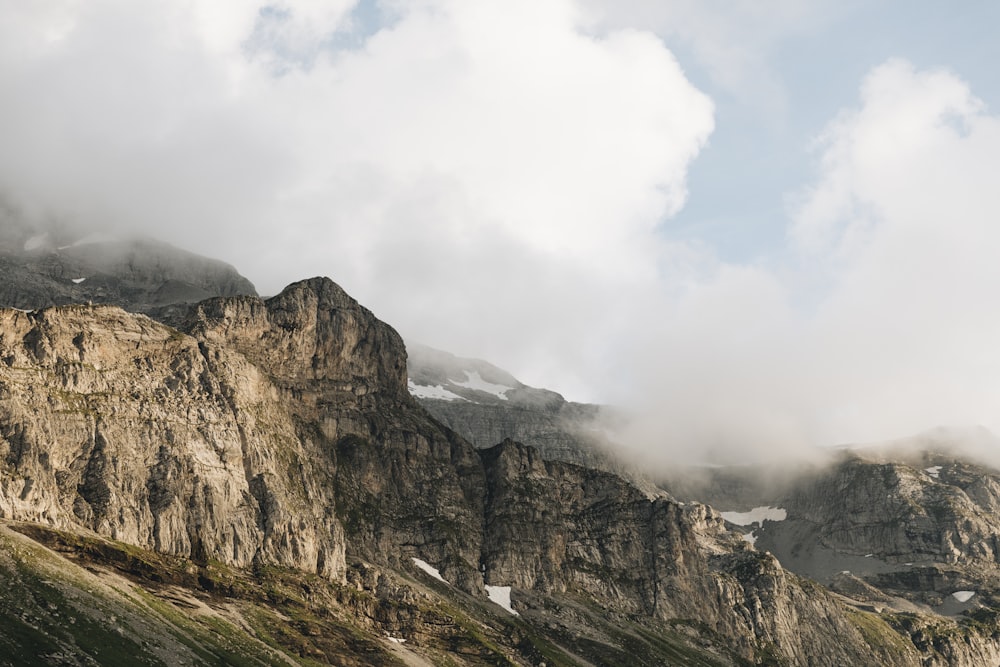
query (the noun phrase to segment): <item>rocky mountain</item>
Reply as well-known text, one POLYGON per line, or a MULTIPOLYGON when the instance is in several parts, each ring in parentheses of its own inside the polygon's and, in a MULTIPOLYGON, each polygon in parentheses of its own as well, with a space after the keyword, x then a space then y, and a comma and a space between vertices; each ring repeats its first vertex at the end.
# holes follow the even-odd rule
POLYGON ((296 283, 269 300, 246 296, 212 298, 189 308, 176 329, 109 305, 71 305, 26 312, 0 309, 0 568, 6 580, 0 638, 7 664, 218 664, 819 665, 977 665, 1000 657, 1000 628, 984 596, 982 613, 952 617, 922 607, 903 614, 876 610, 864 596, 833 592, 784 568, 776 557, 752 546, 712 507, 645 491, 617 475, 543 457, 537 449, 510 440, 479 449, 430 415, 410 394, 405 347, 397 334, 327 279, 296 283))
MULTIPOLYGON (((830 460, 800 467, 792 475, 747 467, 701 471, 698 483, 665 484, 681 497, 713 498, 723 517, 759 549, 773 553, 786 569, 823 584, 833 592, 878 615, 923 650, 937 655, 942 664, 960 664, 973 658, 955 640, 944 619, 953 619, 966 628, 990 627, 997 617, 1000 576, 1000 505, 1000 472, 995 465, 996 439, 970 450, 963 435, 939 433, 885 446, 846 449, 830 453, 830 460)), ((989 651, 974 659, 972 664, 991 664, 997 660, 989 651)))
POLYGON ((187 310, 177 304, 193 304, 213 296, 256 295, 254 285, 226 263, 197 255, 151 239, 117 237, 52 230, 44 232, 10 225, 0 226, 0 305, 27 310, 72 303, 97 303, 117 305, 129 311, 151 313, 164 320, 187 310))
POLYGON ((622 421, 622 416, 608 406, 570 402, 556 392, 524 385, 509 373, 483 360, 464 358, 422 345, 408 344, 409 391, 434 417, 478 447, 487 448, 508 438, 536 447, 544 458, 615 472, 651 489, 655 486, 646 480, 634 469, 615 455, 615 445, 608 435, 608 428, 622 421))

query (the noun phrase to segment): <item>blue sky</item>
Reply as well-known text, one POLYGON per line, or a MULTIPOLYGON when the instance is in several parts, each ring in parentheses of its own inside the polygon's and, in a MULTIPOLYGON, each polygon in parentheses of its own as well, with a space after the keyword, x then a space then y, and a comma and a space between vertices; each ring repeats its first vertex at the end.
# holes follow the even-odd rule
POLYGON ((272 0, 169 1, 150 6, 107 0, 0 0, 0 144, 0 199, 8 222, 43 227, 51 223, 150 235, 233 263, 268 295, 305 276, 328 275, 409 339, 502 365, 526 383, 558 389, 572 399, 623 403, 645 416, 628 441, 651 457, 668 458, 679 451, 780 453, 811 445, 895 438, 940 425, 1000 427, 1000 315, 992 302, 999 291, 1000 131, 996 3, 800 0, 272 0))
POLYGON ((826 20, 782 36, 768 45, 764 59, 787 99, 783 112, 763 108, 717 81, 684 40, 665 36, 693 83, 710 95, 717 105, 717 125, 708 145, 691 167, 689 175, 690 198, 686 207, 667 224, 665 233, 678 239, 696 236, 709 242, 725 257, 734 261, 755 261, 781 252, 787 222, 786 195, 808 184, 816 166, 812 143, 839 109, 857 104, 858 88, 867 71, 891 58, 904 58, 922 68, 945 67, 969 83, 973 92, 994 110, 1000 105, 1000 81, 993 63, 1000 62, 1000 45, 995 32, 1000 22, 1000 4, 983 0, 954 3, 887 1, 845 3, 826 20))

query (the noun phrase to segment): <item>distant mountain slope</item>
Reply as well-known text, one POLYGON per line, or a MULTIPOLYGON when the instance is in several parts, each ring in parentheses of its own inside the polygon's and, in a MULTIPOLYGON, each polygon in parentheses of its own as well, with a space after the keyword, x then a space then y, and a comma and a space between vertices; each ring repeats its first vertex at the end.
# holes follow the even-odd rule
POLYGON ((786 521, 763 524, 757 546, 774 551, 789 568, 840 590, 853 591, 883 606, 910 609, 916 607, 947 615, 1000 606, 1000 470, 939 449, 886 458, 874 452, 858 451, 845 454, 842 461, 792 485, 778 502, 788 511, 786 521), (889 598, 908 601, 901 606, 889 598))
POLYGON ((773 553, 786 569, 823 584, 857 604, 878 611, 907 628, 914 640, 935 638, 935 630, 922 623, 911 623, 913 614, 952 617, 972 627, 984 619, 996 619, 1000 605, 1000 470, 991 462, 1000 450, 997 439, 989 434, 938 431, 883 446, 830 450, 828 461, 781 472, 749 466, 702 469, 663 483, 677 497, 710 502, 759 549, 773 553))
POLYGON ((425 346, 411 343, 407 345, 408 355, 409 391, 430 413, 478 447, 490 447, 508 438, 536 447, 544 458, 604 469, 637 478, 635 471, 614 455, 615 446, 606 435, 606 426, 619 418, 613 409, 605 406, 569 402, 556 392, 524 385, 509 373, 483 360, 463 358, 425 346))
POLYGON ((0 306, 29 310, 68 303, 103 303, 116 305, 134 312, 156 313, 169 318, 171 305, 195 303, 213 296, 256 295, 254 285, 231 266, 151 239, 123 239, 95 236, 56 236, 53 232, 37 233, 26 230, 7 229, 0 237, 0 306))

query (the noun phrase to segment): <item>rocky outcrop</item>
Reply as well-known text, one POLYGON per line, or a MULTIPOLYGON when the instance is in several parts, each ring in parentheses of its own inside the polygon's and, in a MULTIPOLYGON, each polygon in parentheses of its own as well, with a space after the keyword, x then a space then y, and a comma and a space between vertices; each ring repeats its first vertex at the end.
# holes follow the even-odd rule
POLYGON ((327 482, 308 465, 313 455, 298 438, 292 417, 276 402, 277 388, 239 353, 182 334, 145 317, 107 306, 74 306, 29 313, 0 310, 0 509, 4 517, 50 523, 62 527, 81 526, 129 543, 202 561, 212 559, 245 567, 260 559, 335 575, 344 568, 344 543, 327 482))
POLYGON ((402 340, 394 330, 377 319, 330 280, 317 278, 294 284, 278 295, 265 301, 254 297, 210 299, 194 307, 182 327, 193 336, 237 350, 284 388, 323 394, 334 402, 346 401, 352 409, 362 405, 376 408, 382 403, 410 403, 406 387, 406 351, 402 340))
POLYGON ((995 518, 1000 510, 1000 480, 996 473, 967 463, 951 462, 944 465, 916 468, 902 462, 875 462, 852 457, 808 484, 799 485, 787 496, 794 518, 814 524, 821 544, 849 553, 872 554, 896 562, 932 559, 944 563, 988 564, 994 566, 1000 562, 1000 533, 995 518))
MULTIPOLYGON (((838 462, 819 469, 784 491, 778 503, 788 512, 786 521, 764 523, 757 546, 774 551, 789 568, 835 586, 836 575, 848 571, 889 597, 902 599, 948 614, 973 609, 996 594, 1000 580, 1000 526, 995 519, 1000 509, 1000 474, 987 466, 928 451, 890 460, 868 454, 848 452, 838 462), (975 591, 975 601, 958 600, 951 595, 958 591, 975 591)), ((906 605, 892 604, 893 608, 906 609, 906 605)))
POLYGON ((320 465, 326 472, 338 512, 350 538, 349 547, 355 555, 398 564, 416 556, 439 563, 444 573, 468 590, 482 590, 481 578, 476 574, 481 538, 482 469, 472 447, 434 421, 413 401, 406 389, 406 351, 400 336, 327 279, 315 279, 294 284, 267 302, 252 298, 210 300, 194 308, 185 326, 195 336, 239 351, 265 373, 283 397, 282 405, 294 416, 300 440, 326 457, 320 465))

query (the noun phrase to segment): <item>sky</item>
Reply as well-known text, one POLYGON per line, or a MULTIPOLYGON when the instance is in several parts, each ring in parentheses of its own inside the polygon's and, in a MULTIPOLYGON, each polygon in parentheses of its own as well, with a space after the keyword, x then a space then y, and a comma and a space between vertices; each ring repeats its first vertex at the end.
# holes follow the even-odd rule
POLYGON ((0 0, 0 203, 19 220, 145 234, 232 263, 267 295, 305 276, 327 275, 412 341, 489 360, 529 384, 558 390, 570 399, 626 405, 641 417, 627 440, 652 460, 668 461, 684 452, 724 460, 756 454, 781 456, 805 446, 882 440, 943 426, 1000 428, 1000 225, 1000 145, 998 3, 840 0, 245 0, 136 2, 132 0, 0 0))

